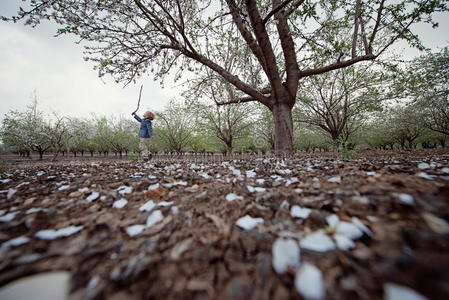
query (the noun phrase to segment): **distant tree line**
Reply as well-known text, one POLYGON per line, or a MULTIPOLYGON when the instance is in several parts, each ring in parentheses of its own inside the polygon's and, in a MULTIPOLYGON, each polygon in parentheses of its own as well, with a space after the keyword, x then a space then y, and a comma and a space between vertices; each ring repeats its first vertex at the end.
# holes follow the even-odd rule
MULTIPOLYGON (((293 112, 293 143, 295 151, 340 151, 343 144, 350 149, 362 150, 373 149, 383 150, 427 148, 444 148, 448 146, 449 124, 449 55, 446 47, 442 52, 426 54, 401 67, 378 68, 365 65, 338 70, 305 80, 293 112)), ((273 116, 266 106, 256 103, 240 103, 236 105, 216 105, 228 96, 225 86, 218 84, 202 91, 214 100, 212 104, 206 101, 188 101, 192 94, 185 95, 186 101, 171 100, 162 111, 157 112, 153 124, 155 137, 150 146, 152 152, 191 153, 265 153, 274 151, 275 144, 273 116)), ((33 152, 38 153, 41 159, 45 153, 52 153, 55 160, 58 155, 89 156, 100 155, 128 156, 130 152, 139 153, 139 139, 137 135, 139 125, 131 116, 121 117, 92 116, 88 118, 76 118, 68 116, 48 115, 38 109, 37 96, 25 112, 11 111, 4 116, 1 122, 0 135, 4 150, 26 156, 33 152)))

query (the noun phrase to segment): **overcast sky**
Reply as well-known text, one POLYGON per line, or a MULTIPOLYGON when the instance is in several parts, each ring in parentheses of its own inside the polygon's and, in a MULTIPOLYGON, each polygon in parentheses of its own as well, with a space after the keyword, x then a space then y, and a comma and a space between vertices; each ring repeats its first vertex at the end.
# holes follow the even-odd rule
MULTIPOLYGON (((40 109, 49 112, 54 111, 63 115, 82 117, 88 117, 92 112, 99 115, 111 114, 128 116, 136 108, 141 84, 143 84, 140 112, 147 110, 161 110, 168 100, 179 94, 179 90, 172 88, 173 84, 168 82, 163 89, 158 82, 154 82, 151 75, 125 87, 122 83, 117 84, 109 75, 100 79, 92 64, 83 60, 83 47, 74 43, 75 37, 68 36, 54 37, 57 28, 52 22, 43 22, 40 26, 33 28, 19 24, 0 22, 0 117, 12 109, 24 111, 31 102, 33 91, 36 91, 40 109)), ((19 0, 0 0, 0 16, 11 16, 17 12, 19 6, 24 4, 19 0)))
MULTIPOLYGON (((92 113, 99 115, 104 115, 108 114, 128 116, 136 107, 140 86, 144 84, 140 112, 147 109, 154 110, 161 110, 168 100, 178 95, 180 91, 173 87, 173 83, 167 81, 164 90, 157 82, 153 82, 151 75, 141 79, 135 84, 131 84, 126 87, 116 83, 109 77, 101 79, 97 76, 97 71, 93 71, 93 65, 83 60, 83 47, 74 43, 75 37, 65 36, 54 38, 56 27, 52 22, 44 22, 36 28, 0 21, 0 118, 9 111, 15 109, 23 112, 32 100, 31 95, 36 91, 40 109, 49 112, 54 111, 63 115, 82 117, 87 117, 92 113)), ((449 14, 441 15, 437 16, 441 26, 434 31, 427 26, 419 26, 417 32, 422 38, 426 46, 436 49, 448 45, 449 14)), ((16 13, 19 6, 24 3, 20 0, 0 0, 0 16, 10 16, 16 13)), ((401 51, 409 58, 420 53, 415 50, 408 49, 404 44, 400 44, 397 49, 401 51)))

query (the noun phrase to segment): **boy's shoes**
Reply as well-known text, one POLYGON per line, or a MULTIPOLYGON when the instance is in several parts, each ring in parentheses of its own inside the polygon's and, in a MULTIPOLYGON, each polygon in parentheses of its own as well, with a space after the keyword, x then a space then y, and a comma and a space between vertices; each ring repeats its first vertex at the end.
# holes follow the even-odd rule
POLYGON ((153 155, 151 152, 148 157, 148 160, 152 160, 153 155))

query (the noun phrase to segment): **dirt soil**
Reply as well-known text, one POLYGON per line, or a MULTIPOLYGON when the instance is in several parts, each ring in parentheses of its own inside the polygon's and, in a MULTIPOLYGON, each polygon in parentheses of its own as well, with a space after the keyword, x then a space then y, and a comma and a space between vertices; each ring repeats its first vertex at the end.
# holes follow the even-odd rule
POLYGON ((384 299, 385 283, 394 283, 408 287, 430 299, 449 299, 449 150, 424 151, 393 153, 377 152, 361 153, 357 159, 343 160, 332 154, 305 154, 286 160, 262 157, 226 161, 200 160, 155 160, 148 163, 113 159, 84 160, 80 159, 64 160, 55 163, 10 159, 4 163, 0 184, 0 286, 27 275, 53 270, 66 270, 70 272, 71 299, 302 299, 295 285, 296 268, 290 268, 283 274, 277 274, 272 267, 272 245, 280 236, 299 242, 312 233, 323 228, 331 238, 336 230, 330 228, 326 218, 334 213, 343 221, 354 222, 355 216, 368 228, 352 249, 320 252, 301 248, 300 260, 316 266, 322 273, 327 299, 384 299), (246 215, 264 220, 251 230, 241 229, 235 222, 246 215), (49 239, 42 237, 42 230, 76 228, 75 232, 49 239), (313 210, 307 218, 292 217, 291 210, 294 205, 313 210), (18 237, 26 237, 25 242, 10 245, 6 242, 18 237), (121 198, 128 200, 122 208, 112 207, 121 198), (152 222, 158 209, 160 218, 152 222))

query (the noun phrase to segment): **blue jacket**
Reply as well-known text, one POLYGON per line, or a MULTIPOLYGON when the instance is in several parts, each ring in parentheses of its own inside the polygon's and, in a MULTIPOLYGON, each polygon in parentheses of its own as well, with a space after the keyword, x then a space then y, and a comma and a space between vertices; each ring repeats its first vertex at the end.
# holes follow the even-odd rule
POLYGON ((152 136, 153 136, 152 129, 152 124, 150 119, 145 118, 142 120, 138 115, 134 115, 134 117, 137 121, 141 123, 141 126, 139 131, 138 136, 142 138, 148 138, 152 136))

